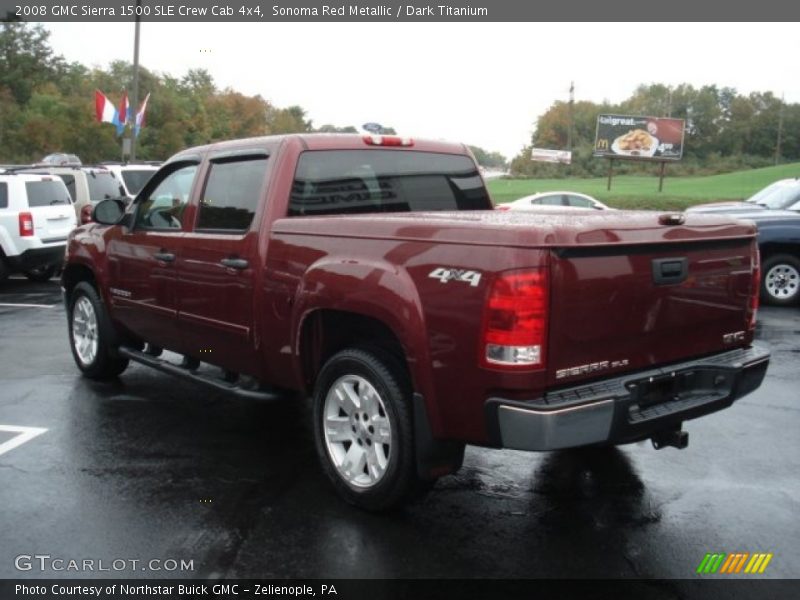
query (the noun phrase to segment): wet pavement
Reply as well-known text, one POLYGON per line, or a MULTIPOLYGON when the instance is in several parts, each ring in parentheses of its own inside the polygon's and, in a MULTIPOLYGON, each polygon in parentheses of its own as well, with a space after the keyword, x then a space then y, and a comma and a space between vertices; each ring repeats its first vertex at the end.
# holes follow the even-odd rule
POLYGON ((295 397, 274 405, 241 401, 135 365, 116 382, 103 384, 81 379, 70 355, 58 286, 13 279, 0 286, 0 447, 21 433, 2 428, 43 428, 47 431, 0 455, 0 577, 124 576, 135 577, 437 577, 612 577, 691 578, 706 552, 770 552, 775 555, 763 577, 800 577, 800 405, 800 309, 761 308, 758 337, 773 349, 772 364, 762 388, 725 411, 685 424, 691 438, 688 450, 653 450, 650 444, 538 454, 468 448, 463 470, 439 481, 425 500, 389 516, 366 514, 343 504, 327 485, 315 461, 305 402, 295 397), (15 556, 38 554, 69 560, 128 561, 122 570, 103 573, 15 569, 15 556), (192 561, 192 570, 171 569, 170 561, 192 561))

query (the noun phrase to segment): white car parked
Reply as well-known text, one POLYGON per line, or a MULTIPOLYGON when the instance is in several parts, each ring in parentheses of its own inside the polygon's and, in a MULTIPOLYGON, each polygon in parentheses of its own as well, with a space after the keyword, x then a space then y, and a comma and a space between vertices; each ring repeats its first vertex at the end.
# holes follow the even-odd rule
POLYGON ((524 197, 508 203, 499 205, 497 210, 535 210, 547 208, 568 208, 607 210, 612 210, 606 205, 592 197, 584 194, 566 191, 554 191, 552 192, 544 192, 524 197))
POLYGON ((133 199, 147 182, 150 178, 158 169, 157 165, 146 163, 115 163, 107 162, 100 165, 113 173, 122 185, 126 195, 129 199, 133 199))
POLYGON ((58 177, 50 175, 13 173, 0 174, 0 282, 13 273, 22 273, 34 281, 47 281, 58 271, 63 263, 68 235, 78 222, 66 184, 58 177))

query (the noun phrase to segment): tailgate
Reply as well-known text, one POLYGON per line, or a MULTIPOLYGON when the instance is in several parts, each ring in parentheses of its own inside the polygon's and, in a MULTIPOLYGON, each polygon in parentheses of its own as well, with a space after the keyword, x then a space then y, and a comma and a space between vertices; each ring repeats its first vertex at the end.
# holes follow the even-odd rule
POLYGON ((747 322, 752 281, 751 264, 755 264, 756 247, 753 238, 740 238, 652 244, 566 248, 551 250, 551 311, 548 380, 551 384, 564 384, 662 364, 742 346, 748 329, 747 322))
POLYGON ((61 180, 56 178, 37 181, 29 181, 25 183, 29 210, 33 218, 35 235, 44 243, 52 243, 65 241, 69 233, 76 226, 76 218, 67 189, 61 180))

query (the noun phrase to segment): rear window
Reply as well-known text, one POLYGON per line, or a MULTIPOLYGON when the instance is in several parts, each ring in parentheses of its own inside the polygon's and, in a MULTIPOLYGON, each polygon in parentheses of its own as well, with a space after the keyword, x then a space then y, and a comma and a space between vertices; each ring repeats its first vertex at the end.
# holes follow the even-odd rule
POLYGON ((89 190, 89 197, 92 202, 98 202, 105 199, 114 198, 118 198, 125 195, 124 191, 121 188, 119 183, 110 171, 91 171, 87 173, 87 179, 89 190))
POLYGON ((335 150, 331 151, 309 151, 301 154, 294 180, 289 209, 289 216, 425 211, 487 210, 492 208, 488 194, 473 161, 466 156, 412 151, 360 150, 335 150))
POLYGON ((26 182, 25 184, 29 207, 39 207, 61 205, 71 205, 71 200, 69 194, 63 182, 59 179, 45 181, 38 181, 26 182))
POLYGON ((156 171, 152 170, 124 170, 122 173, 122 178, 130 194, 135 195, 139 193, 139 192, 156 171))
POLYGON ((3 182, 0 182, 0 208, 8 208, 8 194, 7 183, 3 182))

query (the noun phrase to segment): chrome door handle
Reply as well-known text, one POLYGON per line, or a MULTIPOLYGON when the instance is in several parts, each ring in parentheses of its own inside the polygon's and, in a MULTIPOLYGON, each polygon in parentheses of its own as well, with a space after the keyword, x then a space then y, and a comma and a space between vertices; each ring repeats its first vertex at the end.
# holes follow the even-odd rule
POLYGON ((239 270, 243 270, 248 268, 249 264, 246 259, 238 258, 225 258, 220 261, 220 264, 228 268, 239 270))
POLYGON ((153 257, 158 261, 165 262, 174 262, 175 258, 176 258, 174 253, 164 251, 153 253, 153 257))

